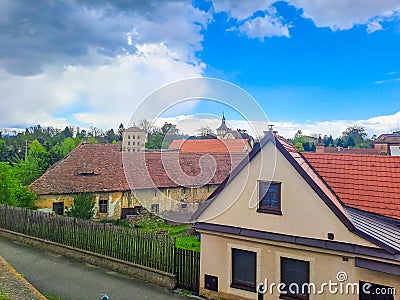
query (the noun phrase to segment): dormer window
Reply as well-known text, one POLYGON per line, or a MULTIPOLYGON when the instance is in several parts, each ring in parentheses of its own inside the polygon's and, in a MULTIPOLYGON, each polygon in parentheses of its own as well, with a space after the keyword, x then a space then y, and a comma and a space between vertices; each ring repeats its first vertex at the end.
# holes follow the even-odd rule
POLYGON ((258 196, 259 198, 259 202, 257 212, 266 213, 277 214, 282 215, 281 208, 281 182, 265 181, 258 181, 259 188, 259 192, 258 196))

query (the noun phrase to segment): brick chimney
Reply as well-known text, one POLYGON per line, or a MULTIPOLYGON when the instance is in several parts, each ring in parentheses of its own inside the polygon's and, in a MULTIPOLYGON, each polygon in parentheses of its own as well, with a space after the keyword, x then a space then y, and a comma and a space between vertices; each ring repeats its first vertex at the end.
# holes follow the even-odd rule
POLYGON ((325 151, 325 147, 323 143, 322 144, 322 139, 320 134, 317 140, 316 149, 316 153, 324 153, 325 151))

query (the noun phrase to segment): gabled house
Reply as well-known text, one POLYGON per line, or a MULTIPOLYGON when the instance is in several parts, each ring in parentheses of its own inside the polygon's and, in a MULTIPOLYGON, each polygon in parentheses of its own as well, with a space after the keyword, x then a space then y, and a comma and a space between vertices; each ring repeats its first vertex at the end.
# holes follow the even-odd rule
POLYGON ((134 214, 143 206, 152 212, 170 219, 179 218, 183 221, 188 219, 198 207, 198 204, 206 200, 232 170, 247 154, 212 153, 144 152, 121 152, 120 145, 106 144, 95 144, 81 143, 66 157, 51 167, 30 186, 31 190, 39 195, 39 199, 34 204, 41 210, 62 214, 73 205, 74 197, 80 193, 87 193, 93 196, 96 212, 95 217, 99 219, 117 219, 134 214), (202 164, 202 159, 207 157, 216 164, 202 164))
POLYGON ((400 131, 396 131, 390 134, 382 134, 375 139, 374 144, 374 148, 382 154, 393 156, 400 156, 400 131))
POLYGON ((132 207, 140 205, 133 197, 125 177, 122 162, 122 154, 120 150, 120 146, 116 144, 96 144, 82 143, 75 148, 69 155, 49 168, 44 174, 31 184, 30 188, 34 192, 39 195, 39 199, 34 203, 40 210, 47 211, 52 211, 62 215, 69 208, 73 205, 74 197, 80 193, 87 193, 92 195, 95 203, 96 215, 97 218, 119 218, 123 207, 132 207))
MULTIPOLYGON (((400 290, 400 220, 398 214, 383 214, 363 210, 367 205, 356 205, 351 204, 350 197, 346 198, 343 190, 337 188, 327 174, 318 174, 322 169, 316 161, 316 168, 309 161, 292 146, 269 131, 259 144, 255 145, 252 152, 239 165, 200 207, 193 217, 197 221, 195 226, 201 235, 200 294, 212 299, 257 299, 256 288, 259 283, 263 283, 265 299, 396 299, 393 293, 400 290)), ((395 206, 387 209, 400 209, 397 201, 395 206)), ((346 189, 353 189, 350 182, 346 189)), ((328 168, 336 169, 331 163, 328 168)), ((381 196, 387 191, 382 188, 381 196)), ((345 162, 338 167, 344 168, 345 162)), ((396 193, 400 192, 398 184, 396 193)))

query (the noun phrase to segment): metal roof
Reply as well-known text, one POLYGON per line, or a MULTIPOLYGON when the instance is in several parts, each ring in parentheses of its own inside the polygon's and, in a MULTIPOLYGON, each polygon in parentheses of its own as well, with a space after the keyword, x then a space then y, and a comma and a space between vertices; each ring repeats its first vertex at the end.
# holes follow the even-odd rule
POLYGON ((371 213, 357 209, 348 207, 345 208, 352 222, 358 231, 371 237, 376 240, 379 244, 387 246, 396 251, 397 253, 400 252, 400 223, 398 220, 371 213))

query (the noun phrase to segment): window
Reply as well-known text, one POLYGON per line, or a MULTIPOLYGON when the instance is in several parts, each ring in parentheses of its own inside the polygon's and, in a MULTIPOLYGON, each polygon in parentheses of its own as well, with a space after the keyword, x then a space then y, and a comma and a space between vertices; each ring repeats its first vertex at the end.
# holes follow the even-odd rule
POLYGON ((130 135, 128 135, 128 139, 130 139, 130 135))
POLYGON ((140 139, 140 136, 138 134, 137 139, 140 139))
POLYGON ((232 248, 232 280, 231 287, 246 290, 256 292, 256 252, 249 251, 238 249, 232 248))
POLYGON ((260 212, 270 213, 277 214, 281 214, 281 182, 273 182, 259 181, 259 206, 257 211, 260 212))
POLYGON ((359 300, 394 300, 395 288, 391 287, 375 284, 368 282, 360 281, 359 284, 359 300))
POLYGON ((137 142, 137 145, 140 146, 140 142, 137 142))
POLYGON ((102 213, 107 213, 108 211, 108 200, 99 200, 99 212, 102 213))
POLYGON ((133 134, 132 139, 135 139, 135 135, 134 136, 133 134))
POLYGON ((130 145, 130 141, 127 142, 128 146, 130 145))
POLYGON ((305 261, 281 257, 281 282, 285 284, 285 288, 283 289, 287 292, 285 294, 281 294, 280 299, 309 299, 308 290, 306 285, 303 284, 309 283, 309 262, 305 261))
POLYGON ((158 214, 159 212, 159 204, 151 204, 151 212, 155 214, 158 214))
POLYGON ((64 202, 54 202, 53 205, 53 211, 58 215, 63 215, 64 213, 64 202))
POLYGON ((135 144, 135 142, 132 142, 133 147, 135 144))

